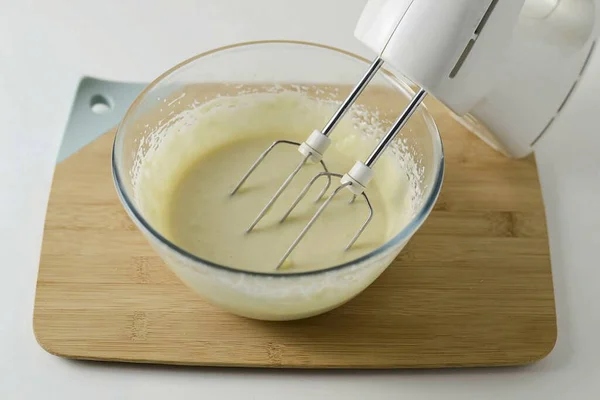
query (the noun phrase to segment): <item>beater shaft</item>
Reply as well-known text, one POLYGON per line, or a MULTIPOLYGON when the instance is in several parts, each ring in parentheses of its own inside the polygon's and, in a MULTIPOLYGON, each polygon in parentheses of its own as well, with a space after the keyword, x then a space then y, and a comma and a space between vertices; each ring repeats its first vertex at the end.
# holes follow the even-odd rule
POLYGON ((359 81, 322 130, 322 133, 327 136, 329 135, 356 100, 364 90, 381 67, 385 61, 378 56, 372 63, 361 79, 359 81))
POLYGON ((402 113, 397 119, 385 135, 379 142, 370 155, 366 159, 364 164, 368 167, 372 167, 377 161, 390 144, 412 116, 427 94, 426 90, 421 88, 413 97, 402 113))

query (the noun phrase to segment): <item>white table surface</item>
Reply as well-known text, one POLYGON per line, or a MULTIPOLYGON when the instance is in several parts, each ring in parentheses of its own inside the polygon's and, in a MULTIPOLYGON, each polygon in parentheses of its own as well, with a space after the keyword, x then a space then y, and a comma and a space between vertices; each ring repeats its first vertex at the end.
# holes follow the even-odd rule
POLYGON ((44 217, 55 160, 75 89, 82 74, 117 80, 148 81, 172 65, 199 52, 231 42, 270 38, 302 39, 321 42, 371 56, 352 36, 353 27, 365 0, 253 0, 162 0, 112 0, 94 1, 60 0, 0 1, 0 255, 0 399, 157 399, 161 398, 244 399, 305 399, 311 397, 361 399, 368 397, 402 399, 599 399, 600 395, 600 273, 596 252, 600 243, 600 134, 546 135, 536 150, 547 211, 559 322, 559 340, 551 355, 537 364, 524 368, 436 371, 357 372, 271 371, 232 369, 176 368, 73 362, 47 354, 36 343, 32 329, 32 312, 44 217), (570 151, 565 148, 566 142, 574 146, 570 151))

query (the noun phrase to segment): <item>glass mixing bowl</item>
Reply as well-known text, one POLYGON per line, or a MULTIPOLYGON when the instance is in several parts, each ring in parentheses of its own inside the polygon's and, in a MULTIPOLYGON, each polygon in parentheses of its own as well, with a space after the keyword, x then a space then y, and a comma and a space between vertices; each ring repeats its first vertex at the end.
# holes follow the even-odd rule
MULTIPOLYGON (((428 216, 439 194, 443 176, 443 152, 441 140, 434 121, 423 105, 416 112, 389 150, 397 157, 411 156, 415 173, 410 180, 415 190, 413 215, 409 223, 399 227, 381 247, 353 261, 316 271, 279 273, 250 272, 215 263, 190 253, 171 242, 152 225, 136 200, 135 189, 141 160, 160 144, 170 125, 179 120, 183 112, 223 95, 234 96, 250 92, 274 93, 283 90, 299 90, 317 99, 342 100, 370 65, 369 61, 341 50, 312 43, 285 41, 262 41, 232 45, 210 51, 192 58, 167 71, 148 86, 133 103, 117 130, 112 157, 113 175, 117 192, 126 211, 170 269, 189 287, 207 301, 237 315, 264 320, 290 320, 304 318, 323 313, 342 305, 365 289, 387 268, 428 216)), ((384 67, 357 100, 356 106, 369 111, 360 123, 369 124, 376 122, 389 127, 413 94, 409 84, 398 75, 384 67)), ((385 181, 389 186, 396 183, 385 181)))

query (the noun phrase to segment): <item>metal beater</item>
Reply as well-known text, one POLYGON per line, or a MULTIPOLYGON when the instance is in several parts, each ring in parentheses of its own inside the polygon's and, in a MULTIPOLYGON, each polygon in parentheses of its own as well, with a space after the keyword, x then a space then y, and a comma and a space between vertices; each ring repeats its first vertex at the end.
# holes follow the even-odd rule
MULTIPOLYGON (((424 99, 427 93, 424 89, 420 89, 413 97, 407 106, 391 127, 364 162, 357 161, 351 169, 346 174, 342 175, 338 173, 328 172, 322 172, 314 176, 304 188, 281 219, 280 222, 284 221, 303 198, 315 182, 321 177, 336 177, 340 178, 340 184, 324 202, 318 209, 310 220, 287 250, 276 267, 276 270, 280 268, 299 243, 333 199, 342 189, 347 188, 353 195, 351 202, 359 195, 363 196, 369 209, 369 214, 367 218, 345 248, 346 251, 356 242, 371 220, 374 212, 370 201, 365 191, 367 186, 373 175, 372 168, 386 149, 402 129, 424 99)), ((317 200, 321 199, 321 194, 317 200)))
POLYGON ((332 177, 340 178, 340 184, 322 204, 287 250, 275 268, 280 268, 299 243, 337 194, 346 188, 353 194, 350 204, 359 196, 363 196, 369 209, 369 215, 344 250, 349 249, 355 243, 372 219, 374 211, 365 190, 373 174, 372 168, 380 157, 407 122, 421 103, 426 95, 426 91, 422 89, 417 92, 389 130, 379 142, 365 162, 357 161, 351 169, 345 174, 330 172, 323 160, 323 155, 332 140, 328 136, 359 96, 383 64, 383 60, 378 57, 373 62, 369 68, 323 129, 323 131, 315 130, 304 143, 300 143, 286 140, 278 140, 274 142, 257 158, 232 191, 230 195, 234 195, 273 149, 280 144, 296 145, 303 156, 302 160, 288 176, 260 212, 245 232, 250 232, 266 214, 289 185, 300 170, 310 159, 321 163, 324 171, 314 176, 303 189, 279 222, 284 222, 318 179, 323 177, 327 178, 327 183, 315 201, 320 201, 330 187, 332 177))

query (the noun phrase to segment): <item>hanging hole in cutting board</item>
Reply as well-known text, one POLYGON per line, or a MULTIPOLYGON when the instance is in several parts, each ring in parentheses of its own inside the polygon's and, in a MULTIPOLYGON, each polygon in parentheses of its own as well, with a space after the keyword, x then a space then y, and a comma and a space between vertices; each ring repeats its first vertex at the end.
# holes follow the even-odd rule
POLYGON ((97 95, 92 96, 90 100, 90 108, 92 112, 98 115, 102 115, 110 112, 113 108, 112 102, 106 96, 99 94, 95 94, 97 95))

